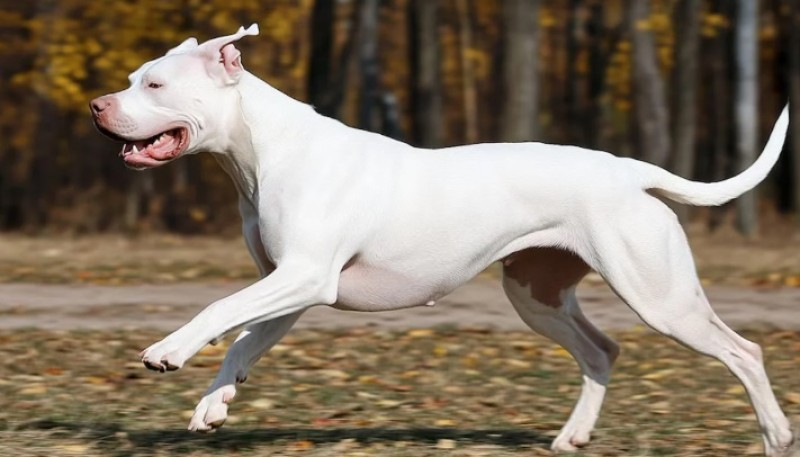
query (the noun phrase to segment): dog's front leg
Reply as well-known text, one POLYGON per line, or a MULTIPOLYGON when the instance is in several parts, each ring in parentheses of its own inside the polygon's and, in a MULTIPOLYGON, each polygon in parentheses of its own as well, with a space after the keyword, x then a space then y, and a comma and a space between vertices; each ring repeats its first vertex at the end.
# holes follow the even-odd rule
POLYGON ((159 342, 149 347, 141 354, 143 362, 148 368, 159 371, 175 370, 181 368, 184 362, 208 343, 238 327, 259 323, 302 311, 316 304, 333 304, 336 300, 339 273, 340 269, 304 261, 287 261, 280 264, 272 274, 252 285, 212 304, 200 313, 188 323, 159 342))
POLYGON ((210 431, 222 425, 227 418, 228 404, 233 398, 236 393, 236 383, 244 382, 252 365, 287 333, 303 312, 299 311, 272 320, 252 325, 242 331, 233 343, 227 353, 220 369, 216 377, 197 406, 189 424, 189 430, 196 431, 210 431))

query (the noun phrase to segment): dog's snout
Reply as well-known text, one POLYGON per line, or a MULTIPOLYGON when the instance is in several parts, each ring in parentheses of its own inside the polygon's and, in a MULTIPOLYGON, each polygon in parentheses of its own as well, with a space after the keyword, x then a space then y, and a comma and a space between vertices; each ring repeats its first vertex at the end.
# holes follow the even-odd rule
POLYGON ((111 102, 107 96, 104 96, 93 99, 90 103, 90 110, 95 116, 99 114, 110 106, 111 102))

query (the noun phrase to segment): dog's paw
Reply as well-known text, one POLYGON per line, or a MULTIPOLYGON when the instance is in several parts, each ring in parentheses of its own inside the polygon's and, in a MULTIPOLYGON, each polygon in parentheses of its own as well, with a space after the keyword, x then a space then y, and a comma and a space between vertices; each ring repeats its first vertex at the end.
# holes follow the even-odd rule
POLYGON ((187 358, 183 353, 179 344, 173 342, 168 338, 154 344, 140 353, 142 363, 149 369, 161 372, 179 370, 183 365, 187 358))
POLYGON ((780 446, 776 448, 773 448, 769 446, 768 442, 765 442, 765 454, 769 457, 800 457, 800 429, 793 429, 791 438, 785 446, 780 446))
POLYGON ((188 426, 188 430, 200 432, 210 432, 222 426, 227 418, 228 404, 236 394, 236 390, 233 384, 228 384, 214 390, 203 397, 197 406, 188 426))
POLYGON ((551 445, 551 449, 555 452, 573 452, 582 447, 586 446, 590 441, 590 432, 583 432, 565 428, 558 435, 551 445))

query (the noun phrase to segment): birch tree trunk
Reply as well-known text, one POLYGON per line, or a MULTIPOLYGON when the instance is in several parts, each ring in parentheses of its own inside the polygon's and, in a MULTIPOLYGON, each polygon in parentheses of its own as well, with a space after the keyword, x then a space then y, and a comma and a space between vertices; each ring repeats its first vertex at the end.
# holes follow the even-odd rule
POLYGON ((633 71, 634 103, 636 115, 636 124, 639 153, 642 159, 660 166, 666 165, 671 148, 668 113, 664 82, 659 70, 654 39, 648 23, 650 12, 650 0, 627 0, 630 17, 629 22, 633 48, 632 67, 633 71))
POLYGON ((538 111, 539 100, 538 85, 538 49, 539 33, 538 26, 539 0, 504 0, 502 6, 504 41, 504 52, 502 69, 504 94, 501 118, 501 140, 512 142, 532 141, 539 138, 538 111))
MULTIPOLYGON (((757 128, 758 122, 757 73, 758 69, 757 38, 758 7, 757 0, 737 0, 737 6, 734 45, 736 71, 735 88, 735 120, 737 167, 740 171, 749 167, 754 161, 757 154, 757 128)), ((755 190, 744 194, 736 200, 737 210, 737 229, 745 235, 752 236, 756 234, 758 226, 757 199, 755 190)))

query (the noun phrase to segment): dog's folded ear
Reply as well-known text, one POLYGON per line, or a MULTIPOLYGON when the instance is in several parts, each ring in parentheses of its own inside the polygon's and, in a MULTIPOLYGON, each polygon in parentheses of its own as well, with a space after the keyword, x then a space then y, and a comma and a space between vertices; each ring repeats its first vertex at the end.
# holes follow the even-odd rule
POLYGON ((258 24, 253 24, 246 29, 241 26, 236 34, 216 38, 209 40, 198 46, 196 52, 200 52, 207 60, 207 67, 211 76, 219 79, 225 84, 233 84, 237 83, 243 70, 241 63, 241 54, 239 50, 234 47, 233 43, 248 35, 259 35, 258 24))
POLYGON ((166 55, 169 55, 186 52, 198 47, 198 42, 196 38, 190 37, 184 41, 179 45, 177 47, 173 48, 166 53, 166 55))

